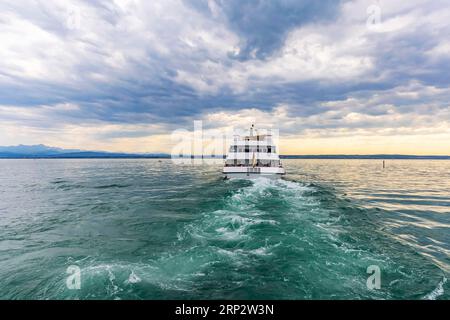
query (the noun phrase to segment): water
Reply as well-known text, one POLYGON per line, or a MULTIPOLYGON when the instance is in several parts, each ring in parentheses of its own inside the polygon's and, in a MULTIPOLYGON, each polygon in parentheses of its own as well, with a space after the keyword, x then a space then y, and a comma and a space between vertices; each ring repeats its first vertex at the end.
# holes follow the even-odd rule
POLYGON ((284 160, 288 174, 284 180, 222 181, 219 166, 177 166, 166 160, 0 160, 0 299, 345 299, 449 299, 450 243, 450 161, 389 160, 384 170, 380 160, 284 160), (71 290, 66 287, 67 268, 73 265, 81 269, 81 290, 71 290), (381 289, 372 291, 367 288, 367 268, 372 265, 379 266, 381 273, 381 289))

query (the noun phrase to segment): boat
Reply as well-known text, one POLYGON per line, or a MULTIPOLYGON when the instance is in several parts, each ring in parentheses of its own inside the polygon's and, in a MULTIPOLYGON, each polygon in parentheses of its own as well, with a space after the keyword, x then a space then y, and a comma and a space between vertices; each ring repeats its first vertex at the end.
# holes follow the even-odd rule
POLYGON ((226 179, 243 179, 263 177, 272 178, 279 178, 285 174, 285 170, 279 157, 278 152, 278 146, 275 145, 273 137, 269 130, 260 135, 253 124, 249 131, 243 135, 235 134, 231 143, 225 162, 223 169, 223 174, 226 179))

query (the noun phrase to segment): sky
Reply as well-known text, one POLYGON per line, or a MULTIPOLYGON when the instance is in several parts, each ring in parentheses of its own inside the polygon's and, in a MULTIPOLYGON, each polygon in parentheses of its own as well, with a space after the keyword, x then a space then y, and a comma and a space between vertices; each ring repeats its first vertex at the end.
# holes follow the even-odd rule
POLYGON ((445 0, 411 1, 363 0, 347 1, 325 0, 164 0, 146 1, 130 0, 56 1, 17 0, 0 2, 0 145, 38 144, 75 149, 132 152, 170 152, 176 143, 173 132, 194 130, 194 121, 202 121, 204 131, 248 128, 253 122, 257 127, 279 129, 280 149, 282 154, 409 154, 450 155, 450 2, 445 0))

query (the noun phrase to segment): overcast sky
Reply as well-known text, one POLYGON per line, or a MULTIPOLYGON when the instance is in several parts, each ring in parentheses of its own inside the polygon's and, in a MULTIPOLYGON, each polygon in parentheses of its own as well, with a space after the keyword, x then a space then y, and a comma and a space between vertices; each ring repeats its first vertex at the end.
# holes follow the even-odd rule
POLYGON ((193 120, 203 120, 204 128, 248 127, 253 121, 260 127, 280 128, 282 154, 369 153, 450 154, 450 2, 442 0, 376 1, 224 0, 148 1, 128 0, 100 1, 36 1, 0 1, 0 145, 33 144, 41 143, 57 147, 134 152, 170 152, 171 134, 176 129, 193 130, 193 120))

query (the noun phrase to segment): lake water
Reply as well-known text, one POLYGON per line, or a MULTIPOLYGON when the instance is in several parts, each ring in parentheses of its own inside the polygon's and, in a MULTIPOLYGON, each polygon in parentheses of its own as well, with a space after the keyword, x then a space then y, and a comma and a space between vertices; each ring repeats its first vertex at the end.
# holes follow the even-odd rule
POLYGON ((283 160, 288 173, 284 180, 222 181, 220 165, 190 166, 175 165, 169 160, 134 159, 128 160, 0 160, 0 299, 450 299, 450 243, 450 161, 426 160, 388 160, 384 170, 381 160, 283 160), (80 269, 80 290, 67 288, 68 266, 80 269), (368 289, 367 284, 369 266, 380 269, 380 289, 368 289))

